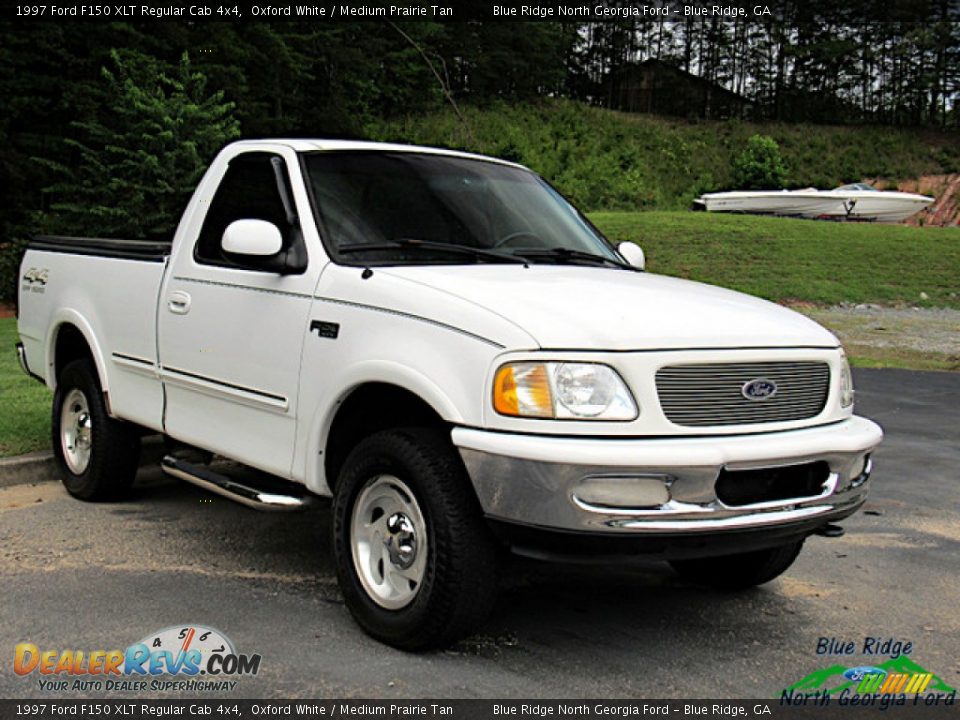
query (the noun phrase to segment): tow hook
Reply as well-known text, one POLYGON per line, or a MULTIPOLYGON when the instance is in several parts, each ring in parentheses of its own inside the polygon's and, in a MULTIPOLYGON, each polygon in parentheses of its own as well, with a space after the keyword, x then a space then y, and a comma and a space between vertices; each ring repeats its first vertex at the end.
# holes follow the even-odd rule
POLYGON ((827 523, 816 530, 815 534, 823 537, 836 538, 843 536, 845 534, 845 530, 841 526, 830 523, 827 523))

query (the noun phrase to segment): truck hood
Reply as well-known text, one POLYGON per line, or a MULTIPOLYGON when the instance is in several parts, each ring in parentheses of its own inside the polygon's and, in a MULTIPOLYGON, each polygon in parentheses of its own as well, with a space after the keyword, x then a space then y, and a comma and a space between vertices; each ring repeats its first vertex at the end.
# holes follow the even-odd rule
MULTIPOLYGON (((659 275, 606 268, 532 264, 528 268, 518 265, 431 266, 381 268, 378 272, 453 296, 497 314, 526 331, 544 349, 637 350, 699 348, 794 347, 800 346, 837 347, 839 343, 831 333, 802 315, 765 300, 710 285, 659 275)), ((424 299, 423 316, 430 316, 430 305, 442 298, 424 299)))

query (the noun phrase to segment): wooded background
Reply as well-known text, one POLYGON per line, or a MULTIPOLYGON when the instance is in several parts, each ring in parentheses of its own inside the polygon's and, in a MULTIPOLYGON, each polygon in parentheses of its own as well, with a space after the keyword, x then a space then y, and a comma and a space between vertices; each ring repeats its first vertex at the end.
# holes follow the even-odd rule
MULTIPOLYGON (((603 106, 605 80, 634 63, 653 57, 724 87, 751 100, 751 122, 889 126, 913 133, 955 132, 960 125, 960 17, 954 0, 920 0, 897 3, 897 21, 869 22, 871 4, 854 1, 836 5, 828 17, 815 15, 804 2, 790 3, 776 19, 761 22, 636 20, 598 23, 506 22, 399 23, 375 22, 138 23, 4 22, 0 25, 0 236, 8 275, 25 237, 38 231, 154 235, 169 233, 190 190, 217 149, 232 138, 267 136, 391 137, 416 134, 417 118, 452 112, 461 131, 445 143, 475 149, 489 148, 476 125, 484 108, 508 118, 512 108, 559 102, 563 117, 592 112, 585 105, 603 106)), ((597 191, 569 189, 588 210, 630 206, 633 190, 610 202, 599 189, 607 174, 640 172, 629 155, 597 178, 597 191)), ((715 171, 700 173, 674 196, 721 188, 724 173, 715 171)), ((552 155, 537 168, 554 181, 567 170, 564 143, 556 139, 552 155)), ((654 188, 635 193, 637 209, 664 203, 654 188)), ((957 155, 943 149, 934 170, 951 171, 957 155)), ((663 167, 683 169, 683 159, 665 146, 663 167)), ((854 166, 826 177, 862 175, 867 169, 854 166)), ((525 159, 524 148, 493 148, 525 159)), ((812 178, 793 172, 791 182, 810 182, 812 178)), ((8 280, 0 276, 0 296, 7 295, 8 280)))

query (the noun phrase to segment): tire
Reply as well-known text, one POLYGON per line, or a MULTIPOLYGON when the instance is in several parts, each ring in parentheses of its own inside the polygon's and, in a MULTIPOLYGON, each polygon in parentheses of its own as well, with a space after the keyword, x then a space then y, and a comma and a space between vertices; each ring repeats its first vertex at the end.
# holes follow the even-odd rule
POLYGON ((772 548, 726 556, 670 561, 671 566, 685 579, 694 583, 728 591, 744 590, 769 582, 783 573, 793 564, 803 545, 802 541, 796 542, 772 548))
POLYGON ((361 441, 347 457, 335 488, 333 507, 333 542, 339 582, 347 607, 357 622, 372 637, 402 650, 417 650, 444 647, 470 634, 487 618, 496 598, 496 568, 498 551, 460 459, 443 431, 414 428, 383 431, 361 441))
POLYGON ((137 471, 140 452, 140 437, 136 427, 109 417, 97 373, 91 361, 84 359, 70 362, 60 374, 54 396, 51 422, 53 453, 65 487, 72 496, 85 501, 105 501, 119 499, 130 489, 137 471))

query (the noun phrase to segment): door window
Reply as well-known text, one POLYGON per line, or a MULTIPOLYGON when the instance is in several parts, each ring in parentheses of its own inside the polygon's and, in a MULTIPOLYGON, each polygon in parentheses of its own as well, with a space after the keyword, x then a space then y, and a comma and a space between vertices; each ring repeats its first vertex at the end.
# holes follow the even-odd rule
POLYGON ((286 164, 279 155, 262 152, 240 154, 232 160, 215 194, 203 223, 194 252, 195 260, 200 263, 248 270, 222 253, 221 242, 224 231, 234 220, 253 219, 268 221, 280 229, 283 240, 281 254, 300 254, 305 252, 292 198, 286 164))

